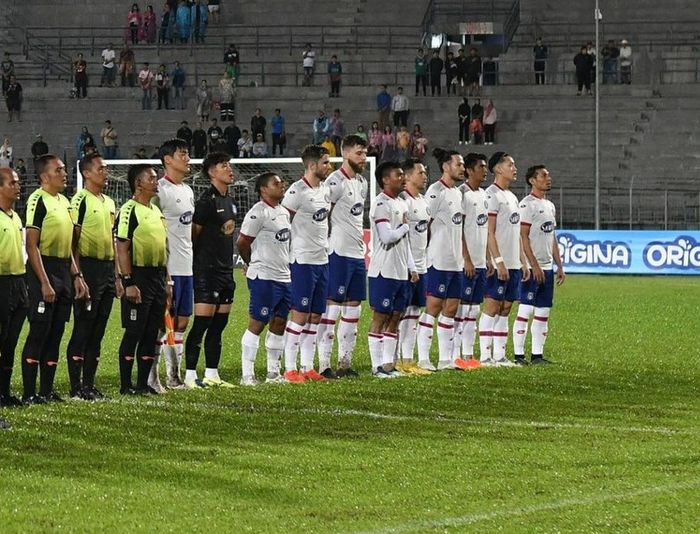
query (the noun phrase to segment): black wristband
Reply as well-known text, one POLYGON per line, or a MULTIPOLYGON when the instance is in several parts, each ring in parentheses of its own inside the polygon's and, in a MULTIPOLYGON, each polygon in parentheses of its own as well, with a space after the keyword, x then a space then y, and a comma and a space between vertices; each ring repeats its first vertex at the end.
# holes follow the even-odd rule
POLYGON ((122 274, 120 276, 122 283, 125 288, 131 286, 135 285, 135 283, 132 278, 133 277, 129 274, 122 274))

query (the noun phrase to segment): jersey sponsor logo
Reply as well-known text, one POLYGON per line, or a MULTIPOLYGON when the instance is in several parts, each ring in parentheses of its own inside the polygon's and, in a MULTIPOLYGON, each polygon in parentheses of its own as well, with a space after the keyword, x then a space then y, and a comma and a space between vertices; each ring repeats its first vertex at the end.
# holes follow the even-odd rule
POLYGON ((313 214, 312 219, 316 222, 321 222, 325 220, 327 218, 329 211, 328 209, 324 207, 318 210, 313 214))
POLYGON ((519 213, 515 212, 511 214, 509 218, 509 222, 512 224, 518 224, 520 221, 520 217, 519 213))
POLYGON ((684 270, 694 270, 700 268, 700 242, 689 236, 678 236, 675 240, 670 242, 656 241, 651 242, 644 248, 643 259, 645 265, 651 269, 676 268, 684 270))
POLYGON ((275 234, 275 238, 277 241, 284 242, 288 241, 290 238, 290 229, 286 228, 280 230, 275 234))
POLYGON ((422 233, 426 232, 428 228, 429 222, 428 220, 422 220, 418 222, 417 222, 415 227, 415 231, 418 233, 422 233))
POLYGON ((630 268, 631 258, 631 251, 628 245, 622 242, 603 241, 595 240, 589 241, 579 240, 572 234, 565 233, 558 236, 557 240, 561 256, 564 264, 579 265, 585 264, 589 265, 611 267, 625 269, 630 268))
POLYGON ((358 202, 353 205, 350 210, 351 215, 356 216, 361 215, 363 211, 364 205, 363 207, 363 203, 358 202))
POLYGON ((458 212, 452 215, 452 221, 455 225, 459 225, 462 224, 463 220, 463 214, 460 212, 458 212))
POLYGON ((184 225, 190 225, 192 222, 193 217, 193 213, 192 211, 189 211, 182 213, 179 218, 179 222, 184 225))
POLYGON ((551 233, 553 232, 555 227, 555 223, 552 221, 545 221, 540 227, 541 231, 545 233, 551 233))
POLYGON ((487 214, 483 213, 477 216, 476 221, 477 226, 481 226, 485 225, 488 221, 488 217, 487 214))

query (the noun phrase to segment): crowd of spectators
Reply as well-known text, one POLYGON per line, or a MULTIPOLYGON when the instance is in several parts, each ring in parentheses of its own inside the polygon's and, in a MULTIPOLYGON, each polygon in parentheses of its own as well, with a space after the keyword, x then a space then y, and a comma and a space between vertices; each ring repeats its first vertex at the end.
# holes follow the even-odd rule
POLYGON ((124 40, 134 45, 141 43, 153 44, 157 41, 161 44, 185 44, 191 41, 198 44, 205 43, 207 27, 211 18, 212 22, 217 22, 220 12, 220 0, 167 0, 163 6, 163 12, 158 17, 152 5, 147 5, 143 12, 137 3, 133 3, 127 14, 124 40))

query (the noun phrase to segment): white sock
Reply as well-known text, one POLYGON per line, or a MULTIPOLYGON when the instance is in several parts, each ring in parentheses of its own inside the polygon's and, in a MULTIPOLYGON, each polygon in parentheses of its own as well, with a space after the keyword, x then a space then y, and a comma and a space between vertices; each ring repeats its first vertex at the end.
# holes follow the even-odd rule
POLYGON ((198 380, 198 375, 196 370, 186 370, 185 378, 185 382, 189 383, 198 380))
POLYGON ((469 306, 460 303, 456 314, 454 318, 453 344, 452 355, 452 361, 462 356, 461 346, 462 334, 465 326, 466 318, 469 306))
POLYGON ((147 380, 148 385, 152 387, 157 388, 159 384, 159 362, 161 358, 160 354, 154 355, 154 360, 151 367, 149 374, 148 381, 147 380))
POLYGON ((535 308, 533 321, 531 326, 532 340, 532 355, 541 356, 543 353, 544 347, 548 333, 548 321, 551 309, 552 308, 535 308))
POLYGON ((414 355, 414 349, 416 341, 418 318, 421 310, 415 306, 409 306, 399 324, 399 338, 401 358, 405 361, 413 361, 414 355))
POLYGON ((280 359, 285 347, 285 335, 278 335, 273 333, 268 330, 265 342, 267 361, 267 374, 279 374, 280 370, 280 359))
POLYGON ((242 377, 254 376, 254 366, 259 344, 259 336, 254 334, 247 329, 241 339, 242 355, 242 377))
POLYGON ((477 324, 477 319, 479 312, 479 305, 470 305, 468 308, 467 315, 464 319, 461 343, 462 341, 462 353, 464 358, 467 359, 473 358, 474 352, 474 343, 476 338, 477 324))
POLYGON ((502 360, 506 358, 506 347, 509 328, 508 316, 498 316, 494 324, 493 333, 493 358, 497 361, 502 360))
POLYGON ((514 351, 515 356, 524 356, 528 324, 530 318, 534 311, 534 307, 530 305, 520 304, 517 311, 516 319, 514 323, 512 337, 513 337, 514 351))
POLYGON ((291 321, 287 323, 286 330, 286 338, 284 347, 285 363, 285 371, 288 372, 297 370, 297 357, 300 341, 300 337, 304 326, 291 321))
POLYGON ((372 368, 373 373, 382 363, 382 359, 383 345, 382 346, 383 336, 378 333, 373 333, 369 332, 368 335, 368 342, 372 368))
POLYGON ((398 334, 390 332, 383 332, 383 348, 382 365, 386 365, 393 364, 395 360, 395 356, 398 339, 398 334))
POLYGON ((216 381, 221 380, 218 371, 218 369, 214 368, 205 368, 204 378, 210 379, 216 381))
POLYGON ((440 314, 437 319, 437 334, 438 338, 439 360, 441 362, 448 362, 452 361, 453 351, 454 327, 454 318, 443 316, 445 315, 440 314))
POLYGON ((185 333, 177 331, 174 334, 175 347, 174 345, 173 375, 180 379, 180 372, 183 354, 184 352, 184 341, 185 333))
MULTIPOLYGON (((314 360, 316 341, 317 331, 318 325, 310 323, 306 323, 303 330, 300 339, 301 367, 303 371, 311 371, 314 367, 314 360)), ((325 368, 319 370, 323 371, 325 368)))
POLYGON ((331 367, 331 355, 333 347, 333 343, 335 336, 335 326, 342 309, 340 305, 334 304, 327 304, 326 312, 322 316, 317 332, 317 346, 319 362, 319 369, 324 370, 331 367))
POLYGON ((358 325, 359 319, 361 315, 361 305, 356 306, 344 306, 338 330, 339 355, 338 364, 339 367, 350 367, 354 349, 356 344, 358 325))
POLYGON ((485 313, 482 313, 479 323, 479 325, 480 358, 482 362, 492 358, 493 332, 494 325, 496 318, 485 313))
POLYGON ((418 356, 419 362, 430 362, 430 351, 432 343, 433 331, 433 326, 435 322, 435 318, 425 312, 420 315, 418 322, 417 334, 418 356))
POLYGON ((159 367, 161 362, 164 362, 166 371, 166 377, 170 377, 172 361, 175 357, 174 352, 174 346, 168 345, 166 337, 165 335, 161 340, 160 353, 160 358, 155 359, 151 368, 152 376, 159 377, 159 367))

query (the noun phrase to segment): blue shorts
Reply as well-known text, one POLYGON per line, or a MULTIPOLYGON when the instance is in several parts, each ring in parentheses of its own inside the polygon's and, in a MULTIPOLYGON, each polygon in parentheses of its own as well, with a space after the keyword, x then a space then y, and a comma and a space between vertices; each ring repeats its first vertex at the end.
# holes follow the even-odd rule
POLYGON ((429 267, 426 277, 426 294, 441 299, 457 299, 461 298, 462 280, 463 276, 461 271, 444 271, 429 267))
POLYGON ((474 277, 471 278, 464 275, 463 280, 461 301, 464 303, 473 304, 479 304, 483 302, 486 285, 486 268, 477 268, 474 277))
POLYGON ((193 311, 194 287, 194 276, 171 276, 174 283, 173 290, 171 314, 174 317, 188 317, 192 315, 193 311))
POLYGON ((509 277, 508 281, 504 282, 498 279, 497 272, 486 278, 486 287, 485 296, 494 300, 512 302, 517 301, 519 297, 519 287, 523 272, 519 269, 508 269, 509 277))
POLYGON ((521 304, 531 305, 536 307, 545 308, 551 308, 553 304, 554 282, 554 275, 553 270, 544 270, 545 279, 543 284, 538 284, 532 275, 532 272, 529 280, 520 284, 520 300, 521 304))
POLYGON ((326 309, 326 302, 328 287, 328 264, 318 265, 302 264, 295 262, 290 264, 292 284, 291 291, 291 308, 297 311, 306 313, 323 314, 326 309))
POLYGON ((286 318, 289 314, 291 290, 290 289, 290 283, 268 280, 258 279, 247 279, 248 288, 250 293, 249 314, 253 319, 267 324, 274 316, 286 318))
POLYGON ((407 306, 407 293, 404 287, 410 282, 403 280, 398 280, 380 276, 369 278, 369 297, 370 307, 376 312, 386 314, 390 314, 393 312, 404 312, 407 306))
POLYGON ((338 302, 355 301, 362 301, 366 299, 366 269, 364 259, 351 258, 340 256, 332 252, 329 256, 329 272, 328 299, 338 302))
POLYGON ((407 281, 404 287, 405 295, 405 299, 407 306, 424 307, 426 303, 426 274, 419 274, 419 280, 415 284, 409 281, 407 281))

